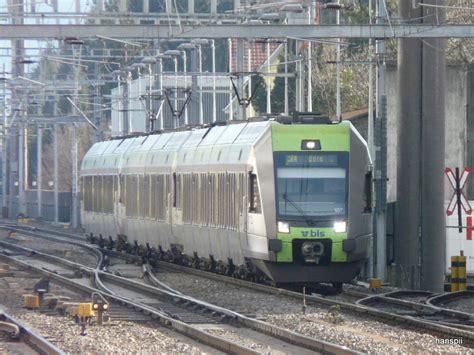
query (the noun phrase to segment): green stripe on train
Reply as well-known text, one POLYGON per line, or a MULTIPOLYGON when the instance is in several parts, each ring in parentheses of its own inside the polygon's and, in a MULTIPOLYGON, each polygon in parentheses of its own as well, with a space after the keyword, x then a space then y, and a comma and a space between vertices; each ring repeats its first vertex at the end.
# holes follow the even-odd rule
POLYGON ((347 255, 342 248, 342 242, 347 239, 347 233, 334 233, 333 228, 307 228, 291 227, 290 234, 277 233, 277 239, 282 241, 282 250, 277 253, 277 262, 293 262, 293 256, 292 239, 306 239, 310 240, 323 239, 331 239, 332 243, 331 262, 343 262, 347 261, 347 255))
POLYGON ((321 151, 349 151, 350 141, 350 125, 346 121, 339 124, 301 124, 287 125, 276 123, 272 123, 272 137, 273 151, 301 151, 301 141, 307 139, 319 139, 321 143, 321 151))

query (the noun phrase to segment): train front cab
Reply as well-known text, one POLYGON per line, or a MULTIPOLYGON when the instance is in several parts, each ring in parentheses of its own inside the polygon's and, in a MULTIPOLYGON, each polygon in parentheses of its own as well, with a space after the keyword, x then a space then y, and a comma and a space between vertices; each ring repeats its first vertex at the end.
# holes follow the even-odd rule
POLYGON ((350 281, 358 274, 367 258, 369 242, 371 235, 371 188, 372 182, 371 163, 366 143, 349 122, 344 122, 339 124, 313 125, 300 124, 290 125, 272 124, 272 140, 275 189, 276 236, 269 236, 269 261, 257 261, 259 267, 277 283, 290 283, 296 280, 307 283, 328 282, 337 283, 350 281))

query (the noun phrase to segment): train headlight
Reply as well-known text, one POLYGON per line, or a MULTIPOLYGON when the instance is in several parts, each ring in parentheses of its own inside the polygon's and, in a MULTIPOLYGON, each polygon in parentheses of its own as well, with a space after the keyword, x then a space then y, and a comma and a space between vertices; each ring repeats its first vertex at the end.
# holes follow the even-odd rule
POLYGON ((346 222, 342 221, 344 222, 335 222, 334 225, 334 231, 337 233, 341 233, 346 232, 346 222))
POLYGON ((321 144, 320 140, 302 140, 301 145, 301 149, 304 150, 321 150, 321 144))
POLYGON ((288 223, 279 221, 278 224, 278 232, 283 233, 290 233, 290 228, 288 223))

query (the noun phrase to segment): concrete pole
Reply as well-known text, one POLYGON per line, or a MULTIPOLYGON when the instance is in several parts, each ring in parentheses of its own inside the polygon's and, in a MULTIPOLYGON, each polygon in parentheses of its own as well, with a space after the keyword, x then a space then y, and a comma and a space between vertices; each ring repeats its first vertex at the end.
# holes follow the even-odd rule
POLYGON ((42 218, 42 132, 43 130, 39 123, 38 125, 37 123, 37 180, 36 178, 37 186, 37 214, 39 218, 42 218))
MULTIPOLYGON (((377 256, 376 265, 377 277, 384 281, 386 278, 387 263, 386 258, 386 185, 387 174, 386 151, 387 147, 386 136, 386 124, 387 117, 385 79, 386 69, 385 62, 386 46, 385 41, 377 41, 377 48, 378 60, 377 73, 378 88, 377 95, 377 110, 378 128, 377 133, 378 137, 377 142, 377 152, 375 168, 376 194, 375 224, 376 226, 376 244, 377 256)), ((387 15, 385 9, 384 0, 378 0, 378 23, 384 22, 387 15)), ((340 45, 338 45, 338 52, 340 53, 340 45)), ((340 60, 340 54, 339 55, 338 64, 340 60)), ((339 118, 341 117, 339 111, 339 118)))
POLYGON ((188 0, 188 14, 194 14, 195 2, 194 0, 188 0))
POLYGON ((284 62, 284 70, 285 74, 284 81, 284 111, 285 115, 289 115, 289 103, 288 99, 289 99, 288 93, 289 95, 288 88, 288 39, 286 39, 285 42, 284 47, 285 51, 284 62))
POLYGON ((57 223, 59 222, 59 184, 58 161, 58 125, 54 123, 53 128, 53 161, 54 159, 53 166, 53 174, 54 196, 54 222, 57 223))
POLYGON ((212 15, 216 15, 217 13, 217 0, 210 0, 210 14, 212 15))
POLYGON ((216 89, 216 56, 215 41, 213 38, 211 41, 212 61, 213 84, 212 103, 212 122, 216 122, 217 120, 217 105, 216 98, 217 100, 216 89))
POLYGON ((73 228, 77 228, 78 224, 78 193, 77 195, 78 187, 77 167, 78 159, 78 155, 77 132, 77 124, 73 123, 71 127, 71 143, 72 147, 71 151, 72 173, 72 182, 71 186, 72 198, 71 219, 71 223, 73 228))
MULTIPOLYGON (((419 288, 419 258, 420 244, 419 240, 420 214, 420 193, 421 189, 420 164, 421 117, 422 113, 421 104, 422 81, 421 60, 422 56, 421 43, 420 39, 399 39, 398 61, 399 105, 398 120, 399 124, 397 160, 398 164, 397 175, 397 187, 396 226, 400 226, 396 230, 395 256, 397 281, 395 280, 398 286, 406 288, 419 288)), ((412 8, 411 2, 401 1, 399 7, 401 16, 405 19, 419 19, 422 15, 421 8, 412 8)))
MULTIPOLYGON (((421 198, 421 288, 435 292, 444 292, 444 281, 446 242, 446 229, 444 205, 445 130, 445 108, 446 66, 445 57, 446 39, 436 38, 438 39, 425 39, 422 45, 422 113, 421 128, 422 136, 421 149, 421 181, 422 185, 421 198)), ((444 24, 445 14, 443 8, 433 8, 423 7, 422 13, 423 23, 435 25, 439 22, 444 24)), ((435 0, 427 0, 427 4, 443 5, 445 1, 435 0)))

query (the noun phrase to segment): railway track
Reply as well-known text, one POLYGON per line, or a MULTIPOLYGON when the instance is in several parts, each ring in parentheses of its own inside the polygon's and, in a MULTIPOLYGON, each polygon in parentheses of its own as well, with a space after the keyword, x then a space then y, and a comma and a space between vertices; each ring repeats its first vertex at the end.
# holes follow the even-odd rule
POLYGON ((466 291, 453 292, 440 295, 435 295, 427 299, 427 303, 433 306, 445 308, 469 314, 474 318, 474 290, 468 290, 466 291))
POLYGON ((8 314, 0 310, 0 332, 7 337, 7 341, 11 342, 15 342, 15 352, 19 352, 26 353, 30 352, 37 353, 44 355, 63 355, 64 353, 52 343, 23 324, 8 314))
MULTIPOLYGON (((404 292, 411 297, 416 297, 416 291, 397 291, 398 292, 372 296, 356 301, 357 304, 362 305, 397 314, 420 318, 424 321, 432 322, 452 327, 470 331, 474 331, 474 318, 472 314, 450 310, 419 302, 415 302, 399 298, 394 297, 394 294, 401 297, 404 292)), ((427 293, 423 294, 426 298, 427 293)))
MULTIPOLYGON (((301 300, 305 297, 307 304, 331 306, 337 305, 343 310, 358 314, 369 316, 380 321, 398 324, 420 331, 421 330, 440 337, 461 337, 465 340, 465 344, 474 345, 474 334, 470 325, 465 326, 453 323, 453 315, 448 317, 449 322, 443 322, 443 319, 424 319, 409 313, 403 314, 395 309, 386 308, 382 309, 363 304, 358 304, 361 299, 368 298, 366 293, 355 291, 348 291, 343 301, 319 296, 312 294, 303 295, 302 293, 260 284, 187 267, 166 262, 159 261, 155 263, 159 268, 181 272, 207 278, 260 292, 285 296, 301 300)), ((395 292, 387 294, 385 298, 390 299, 384 303, 396 302, 399 300, 398 304, 404 304, 406 311, 408 306, 415 306, 403 303, 403 299, 410 299, 415 301, 419 301, 430 296, 428 293, 404 292, 395 292)), ((83 243, 86 238, 77 235, 55 231, 55 234, 63 241, 68 242, 73 238, 77 244, 83 243)), ((128 254, 119 253, 112 251, 105 251, 116 256, 141 261, 142 257, 135 257, 128 254)), ((36 231, 47 233, 50 231, 40 228, 36 231)), ((460 316, 462 321, 468 320, 466 317, 460 316)), ((19 231, 25 230, 25 228, 20 226, 19 231)), ((451 313, 442 311, 445 315, 451 313)))
MULTIPOLYGON (((251 318, 238 313, 167 290, 104 272, 99 267, 93 268, 23 247, 2 242, 2 246, 30 255, 29 259, 34 258, 48 260, 65 268, 71 268, 70 272, 79 270, 83 273, 93 277, 98 288, 92 290, 89 286, 85 287, 91 292, 100 292, 107 298, 141 311, 145 314, 156 317, 164 324, 170 326, 176 330, 186 329, 185 334, 220 350, 235 353, 255 353, 256 351, 243 346, 234 341, 213 335, 194 326, 198 324, 224 324, 232 326, 232 331, 241 339, 244 335, 251 340, 258 339, 275 347, 275 350, 282 350, 298 353, 308 353, 313 350, 321 353, 352 354, 356 353, 348 348, 313 339, 251 318), (245 329, 244 333, 238 329, 245 329)), ((24 267, 32 268, 60 282, 64 282, 61 272, 53 272, 46 270, 44 266, 33 266, 31 262, 16 259, 15 263, 24 267)), ((69 278, 67 284, 84 289, 84 282, 79 285, 69 278)), ((53 269, 52 265, 48 269, 53 269)))

